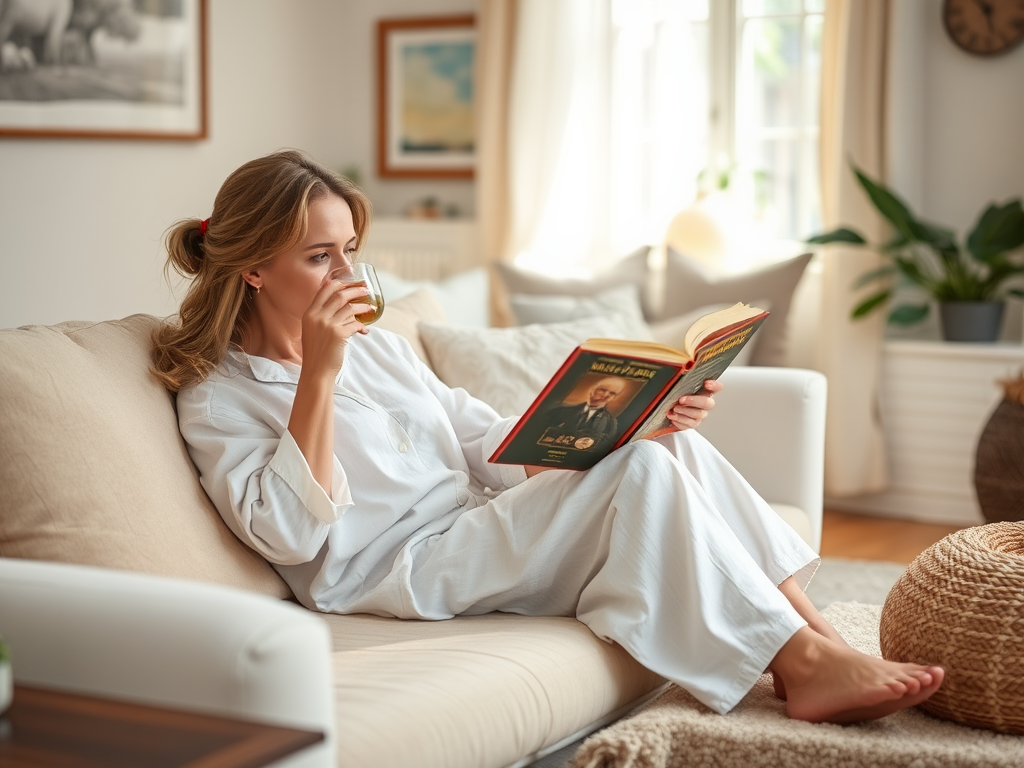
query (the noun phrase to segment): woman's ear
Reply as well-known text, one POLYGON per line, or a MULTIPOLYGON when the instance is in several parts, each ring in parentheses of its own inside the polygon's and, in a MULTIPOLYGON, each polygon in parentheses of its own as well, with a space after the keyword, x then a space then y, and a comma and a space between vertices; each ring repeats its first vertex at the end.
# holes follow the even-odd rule
POLYGON ((242 273, 243 280, 257 291, 257 293, 262 286, 262 280, 258 270, 249 270, 242 273))

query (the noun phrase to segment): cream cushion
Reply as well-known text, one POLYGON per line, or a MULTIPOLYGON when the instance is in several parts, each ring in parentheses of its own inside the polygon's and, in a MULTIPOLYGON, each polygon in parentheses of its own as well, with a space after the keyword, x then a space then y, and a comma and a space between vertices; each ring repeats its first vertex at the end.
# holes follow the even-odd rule
POLYGON ((385 299, 385 309, 381 317, 374 326, 397 333, 407 339, 418 357, 429 365, 429 358, 420 338, 417 326, 420 321, 424 321, 442 324, 447 322, 446 312, 435 292, 427 288, 419 288, 410 293, 394 300, 385 299))
POLYGON ((340 765, 436 767, 506 765, 558 742, 566 734, 574 734, 597 722, 607 723, 637 704, 637 700, 665 681, 636 663, 621 647, 598 640, 586 626, 571 618, 487 614, 439 622, 397 621, 369 616, 326 616, 334 644, 333 668, 340 765))
POLYGON ((233 536, 203 492, 178 430, 172 395, 148 372, 151 333, 161 322, 153 316, 137 315, 120 320, 96 323, 78 322, 0 330, 0 488, 5 489, 0 520, 0 556, 94 565, 230 585, 277 597, 290 597, 290 590, 270 566, 233 536))
POLYGON ((656 320, 666 320, 692 311, 698 307, 709 304, 742 302, 770 309, 771 315, 759 329, 752 343, 751 364, 766 366, 786 366, 788 357, 788 320, 793 295, 812 256, 807 253, 747 272, 735 274, 716 274, 696 260, 679 253, 669 246, 666 251, 664 307, 656 320))
POLYGON ((641 293, 636 285, 625 285, 598 293, 592 296, 514 294, 508 297, 517 326, 542 323, 549 324, 611 314, 623 316, 623 332, 627 338, 642 340, 653 340, 652 333, 644 318, 641 303, 641 293))
POLYGON ((429 355, 435 373, 448 387, 461 388, 490 405, 502 416, 518 415, 525 411, 576 346, 590 337, 624 338, 628 336, 623 316, 606 314, 563 323, 541 324, 503 328, 471 329, 424 322, 419 323, 420 337, 429 355))
POLYGON ((649 277, 648 262, 650 246, 642 246, 601 272, 587 278, 568 278, 554 277, 535 271, 500 262, 495 265, 504 287, 509 295, 517 294, 586 297, 595 295, 613 288, 629 285, 635 286, 639 290, 645 318, 651 318, 654 314, 652 300, 648 290, 649 277))

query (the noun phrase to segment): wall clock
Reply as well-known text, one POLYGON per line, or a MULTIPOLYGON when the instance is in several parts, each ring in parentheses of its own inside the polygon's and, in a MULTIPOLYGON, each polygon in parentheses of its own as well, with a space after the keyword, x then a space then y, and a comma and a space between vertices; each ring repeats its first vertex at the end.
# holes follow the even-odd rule
POLYGON ((1007 52, 1024 40, 1024 0, 944 0, 942 15, 946 30, 952 40, 962 49, 976 55, 989 56, 1007 52))

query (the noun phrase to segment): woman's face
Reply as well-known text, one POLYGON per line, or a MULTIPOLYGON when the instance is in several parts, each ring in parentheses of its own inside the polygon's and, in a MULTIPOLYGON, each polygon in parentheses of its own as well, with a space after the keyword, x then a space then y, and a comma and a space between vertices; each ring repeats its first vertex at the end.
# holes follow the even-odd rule
POLYGON ((279 254, 268 264, 246 275, 247 282, 260 289, 257 302, 262 312, 283 321, 287 319, 301 319, 321 285, 325 276, 332 270, 350 263, 356 250, 357 239, 350 207, 343 199, 333 194, 328 194, 310 202, 308 210, 308 222, 306 234, 294 247, 279 254))

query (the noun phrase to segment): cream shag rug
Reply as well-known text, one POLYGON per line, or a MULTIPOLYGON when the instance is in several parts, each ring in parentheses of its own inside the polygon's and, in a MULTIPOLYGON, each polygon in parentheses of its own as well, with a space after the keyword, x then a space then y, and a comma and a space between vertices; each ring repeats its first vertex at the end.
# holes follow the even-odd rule
MULTIPOLYGON (((1024 768, 1024 737, 999 734, 938 719, 913 708, 870 723, 843 726, 805 723, 786 718, 783 702, 775 697, 770 676, 765 675, 734 710, 725 716, 718 715, 675 686, 634 715, 590 736, 576 753, 572 768, 688 768, 692 766, 731 768, 1007 768, 1024 768)), ((835 603, 822 612, 850 644, 864 652, 879 656, 878 629, 881 606, 856 603, 835 603)))

